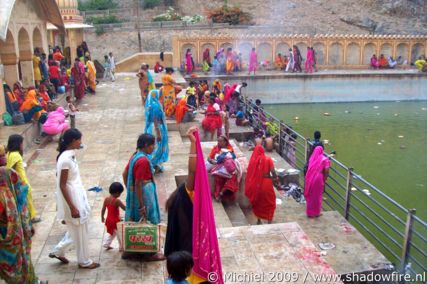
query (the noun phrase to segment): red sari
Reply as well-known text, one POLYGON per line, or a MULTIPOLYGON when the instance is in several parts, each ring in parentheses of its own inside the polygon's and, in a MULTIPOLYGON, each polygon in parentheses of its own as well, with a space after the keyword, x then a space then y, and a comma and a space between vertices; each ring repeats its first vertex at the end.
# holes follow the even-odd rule
POLYGON ((245 193, 252 205, 253 212, 258 218, 272 221, 276 206, 276 195, 274 191, 272 178, 270 177, 270 173, 274 168, 274 164, 271 158, 265 155, 263 147, 259 145, 255 147, 255 148, 250 160, 247 171, 245 187, 245 193))
MULTIPOLYGON (((224 199, 235 200, 235 193, 239 190, 238 174, 236 169, 231 175, 231 177, 227 178, 217 174, 213 174, 215 179, 215 183, 214 198, 219 199, 221 195, 224 199)), ((217 144, 211 151, 209 155, 209 159, 215 159, 216 155, 220 154, 222 152, 220 147, 217 144)), ((226 168, 228 163, 233 162, 224 160, 224 162, 215 166, 211 171, 211 173, 223 166, 226 168)), ((226 149, 233 154, 234 150, 228 141, 228 143, 226 149)), ((221 136, 227 141, 225 136, 221 136)))
POLYGON ((202 127, 205 131, 213 133, 218 129, 222 127, 222 121, 221 117, 219 113, 214 107, 212 103, 209 103, 208 107, 207 108, 205 117, 202 122, 202 127))
POLYGON ((75 62, 73 67, 71 71, 74 79, 74 94, 77 100, 79 100, 83 98, 85 94, 85 86, 86 88, 85 79, 86 81, 85 74, 84 65, 80 62, 75 62))
POLYGON ((310 158, 309 162, 309 166, 306 175, 305 180, 305 184, 304 195, 306 199, 306 213, 308 217, 315 217, 319 216, 321 211, 322 205, 322 195, 324 191, 326 178, 324 174, 324 170, 330 167, 330 162, 328 158, 324 156, 323 149, 321 146, 317 146, 314 151, 310 158))

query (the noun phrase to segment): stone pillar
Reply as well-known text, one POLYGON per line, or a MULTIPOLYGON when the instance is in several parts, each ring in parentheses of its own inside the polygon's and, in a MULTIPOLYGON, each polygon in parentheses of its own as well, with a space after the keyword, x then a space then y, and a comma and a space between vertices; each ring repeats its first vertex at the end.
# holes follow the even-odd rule
POLYGON ((5 111, 6 113, 5 100, 4 94, 3 83, 4 69, 0 68, 0 123, 3 124, 2 115, 5 111))
POLYGON ((180 49, 181 51, 180 43, 176 36, 175 35, 172 39, 172 48, 173 58, 172 63, 173 61, 173 66, 171 67, 178 68, 180 67, 180 49))
POLYGON ((15 82, 19 81, 18 65, 16 63, 14 64, 4 65, 4 80, 8 85, 12 87, 15 82))

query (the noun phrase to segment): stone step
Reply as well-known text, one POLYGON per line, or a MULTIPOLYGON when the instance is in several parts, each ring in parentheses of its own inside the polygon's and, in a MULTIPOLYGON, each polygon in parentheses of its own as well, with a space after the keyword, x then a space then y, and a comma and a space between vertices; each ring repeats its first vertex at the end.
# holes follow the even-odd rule
POLYGON ((222 204, 227 215, 233 227, 245 226, 249 225, 248 221, 245 215, 237 202, 222 202, 222 204))

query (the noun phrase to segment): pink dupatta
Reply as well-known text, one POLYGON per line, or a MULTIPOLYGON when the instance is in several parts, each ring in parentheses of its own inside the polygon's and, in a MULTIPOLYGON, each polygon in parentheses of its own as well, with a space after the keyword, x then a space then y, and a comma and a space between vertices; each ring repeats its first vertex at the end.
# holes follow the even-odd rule
POLYGON ((197 156, 197 170, 195 178, 193 209, 193 224, 192 251, 194 263, 193 271, 196 275, 205 279, 214 280, 211 275, 215 274, 217 281, 210 281, 213 283, 223 284, 221 260, 218 243, 214 214, 212 204, 209 182, 199 136, 198 132, 195 131, 197 156))

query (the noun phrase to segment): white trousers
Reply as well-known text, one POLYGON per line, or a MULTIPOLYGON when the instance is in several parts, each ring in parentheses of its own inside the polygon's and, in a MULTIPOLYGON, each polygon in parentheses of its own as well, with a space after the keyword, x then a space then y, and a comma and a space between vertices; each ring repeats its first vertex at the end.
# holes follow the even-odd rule
MULTIPOLYGON (((108 232, 105 235, 103 242, 103 246, 104 248, 108 248, 112 246, 111 245, 113 241, 117 236, 117 230, 115 230, 111 236, 108 232)), ((120 238, 117 238, 117 239, 119 243, 119 248, 121 249, 122 247, 120 238)))
POLYGON ((60 257, 64 257, 67 249, 70 245, 74 243, 76 249, 77 255, 77 260, 79 265, 84 266, 90 266, 93 262, 89 256, 89 242, 88 227, 88 223, 76 225, 69 220, 67 223, 67 231, 62 239, 55 247, 52 253, 60 257))
POLYGON ((292 72, 294 67, 294 62, 293 61, 289 61, 286 67, 285 71, 286 71, 287 73, 290 68, 292 72))
POLYGON ((106 79, 109 78, 113 81, 115 81, 115 77, 113 72, 114 71, 109 68, 108 68, 106 69, 105 69, 104 73, 104 77, 102 78, 106 79))

